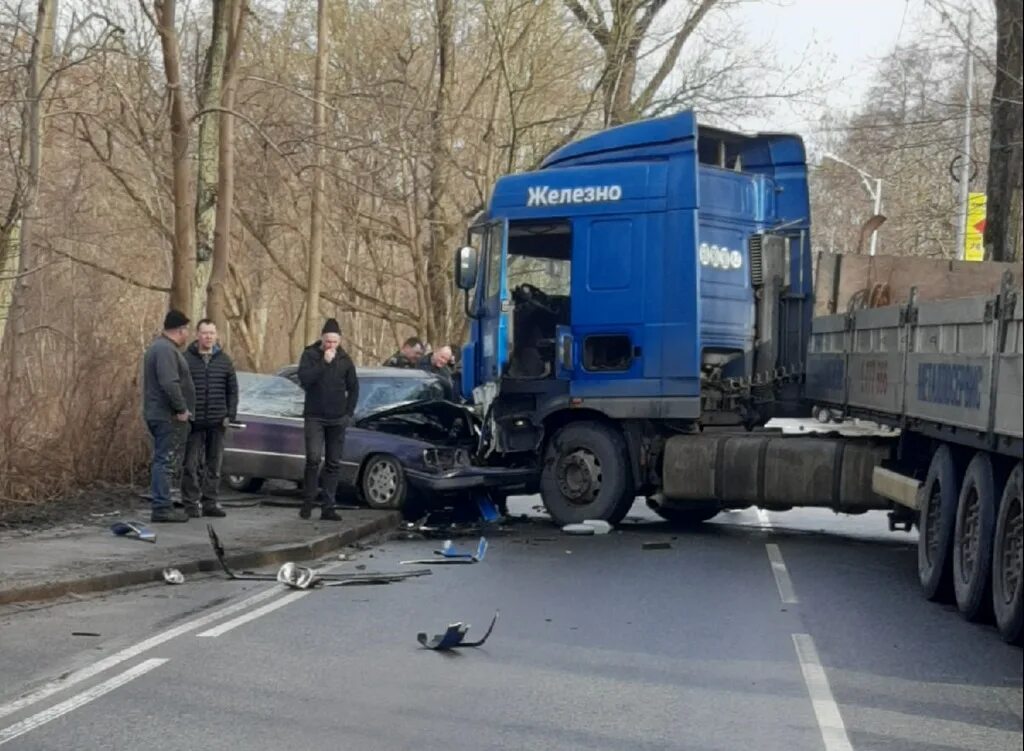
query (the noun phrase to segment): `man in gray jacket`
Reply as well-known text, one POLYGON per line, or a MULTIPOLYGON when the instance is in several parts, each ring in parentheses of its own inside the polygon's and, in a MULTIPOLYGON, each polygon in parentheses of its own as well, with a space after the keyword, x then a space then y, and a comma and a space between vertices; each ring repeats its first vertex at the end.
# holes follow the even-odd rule
POLYGON ((143 402, 144 418, 154 443, 153 457, 151 470, 152 522, 187 522, 189 517, 185 511, 173 508, 171 490, 182 465, 182 451, 189 432, 189 421, 195 409, 195 391, 189 368, 180 350, 189 339, 188 319, 181 311, 171 310, 166 314, 162 333, 146 350, 143 363, 143 402))

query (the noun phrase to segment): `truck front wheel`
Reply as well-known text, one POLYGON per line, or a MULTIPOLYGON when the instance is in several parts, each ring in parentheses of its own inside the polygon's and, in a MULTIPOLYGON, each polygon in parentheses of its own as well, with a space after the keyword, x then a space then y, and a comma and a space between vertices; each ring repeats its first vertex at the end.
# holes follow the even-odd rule
POLYGON ((581 522, 588 519, 600 519, 615 525, 623 519, 631 507, 635 497, 634 486, 629 468, 629 454, 623 437, 614 429, 596 422, 583 422, 566 425, 556 433, 546 448, 540 482, 541 495, 545 506, 555 523, 559 525, 581 522))

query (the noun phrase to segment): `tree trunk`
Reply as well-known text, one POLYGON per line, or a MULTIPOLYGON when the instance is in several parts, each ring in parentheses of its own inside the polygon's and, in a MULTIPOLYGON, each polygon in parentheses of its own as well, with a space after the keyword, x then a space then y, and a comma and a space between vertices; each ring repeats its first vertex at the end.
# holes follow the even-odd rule
POLYGON ((1022 228, 1022 69, 1022 11, 1020 0, 995 0, 997 34, 995 79, 991 102, 991 134, 987 192, 987 216, 984 238, 987 255, 992 261, 1010 261, 1021 258, 1022 228))
POLYGON ((314 123, 315 153, 314 176, 311 198, 310 235, 308 259, 305 322, 305 342, 312 342, 319 334, 319 301, 322 277, 323 225, 322 203, 325 186, 324 164, 325 160, 326 112, 323 103, 328 37, 326 11, 326 0, 317 0, 317 43, 314 82, 314 123))
POLYGON ((447 324, 452 282, 449 275, 447 226, 442 208, 442 202, 447 192, 447 173, 449 158, 448 133, 453 66, 454 14, 453 0, 436 0, 437 46, 437 84, 431 121, 430 166, 427 214, 428 250, 427 257, 428 297, 426 314, 427 320, 426 337, 433 347, 442 346, 449 333, 447 324))
POLYGON ((217 183, 219 179, 218 154, 220 146, 220 112, 208 111, 222 103, 222 90, 227 44, 226 25, 228 0, 213 0, 211 39, 205 55, 202 84, 199 100, 200 116, 197 149, 198 162, 195 209, 196 241, 196 258, 192 315, 197 321, 206 311, 207 287, 212 270, 217 199, 217 183))
POLYGON ((20 140, 19 168, 18 182, 0 239, 0 342, 9 360, 11 371, 8 375, 13 379, 17 335, 25 329, 26 297, 31 284, 26 274, 36 264, 32 252, 33 233, 43 155, 42 96, 52 68, 57 8, 57 0, 38 0, 36 24, 30 55, 20 140))
POLYGON ((234 205, 234 142, 235 118, 233 114, 237 81, 237 67, 248 9, 245 0, 228 0, 228 42, 224 64, 221 106, 223 110, 219 118, 219 158, 214 243, 211 273, 207 290, 208 305, 207 316, 214 321, 221 333, 222 342, 226 347, 230 342, 226 284, 229 271, 231 230, 234 205))
POLYGON ((174 240, 172 254, 172 272, 170 302, 171 307, 185 312, 191 310, 192 291, 191 286, 195 264, 193 246, 194 242, 193 207, 191 196, 189 141, 189 123, 186 117, 182 84, 179 41, 176 28, 176 0, 153 0, 170 103, 172 185, 174 205, 174 240))

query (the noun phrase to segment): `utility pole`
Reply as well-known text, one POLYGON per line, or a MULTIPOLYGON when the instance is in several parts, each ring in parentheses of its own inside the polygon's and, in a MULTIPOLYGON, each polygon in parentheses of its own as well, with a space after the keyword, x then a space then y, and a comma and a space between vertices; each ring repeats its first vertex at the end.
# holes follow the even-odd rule
POLYGON ((957 241, 956 256, 957 260, 964 260, 965 250, 966 229, 970 188, 971 152, 971 119, 972 113, 973 67, 973 56, 971 48, 973 17, 972 11, 968 10, 965 58, 965 88, 964 105, 963 148, 959 184, 959 200, 957 222, 957 241))

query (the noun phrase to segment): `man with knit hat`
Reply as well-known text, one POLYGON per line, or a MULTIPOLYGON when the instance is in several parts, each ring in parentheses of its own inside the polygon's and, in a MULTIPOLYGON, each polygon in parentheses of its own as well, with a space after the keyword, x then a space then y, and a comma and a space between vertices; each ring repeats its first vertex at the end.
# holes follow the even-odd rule
POLYGON ((341 346, 340 326, 335 318, 328 318, 323 327, 320 340, 309 345, 302 353, 299 364, 298 379, 305 393, 304 413, 306 463, 304 477, 304 498, 300 513, 300 518, 309 519, 320 492, 320 466, 323 461, 323 501, 320 520, 340 521, 341 517, 335 511, 335 502, 341 467, 345 430, 351 423, 358 398, 359 387, 355 367, 350 357, 341 346))
POLYGON ((151 470, 152 522, 186 522, 189 517, 185 512, 174 508, 171 499, 171 489, 180 470, 182 451, 189 432, 189 420, 195 409, 195 391, 189 368, 180 350, 189 338, 189 318, 179 311, 171 309, 165 316, 162 332, 146 350, 143 361, 143 406, 144 418, 154 444, 151 470))

